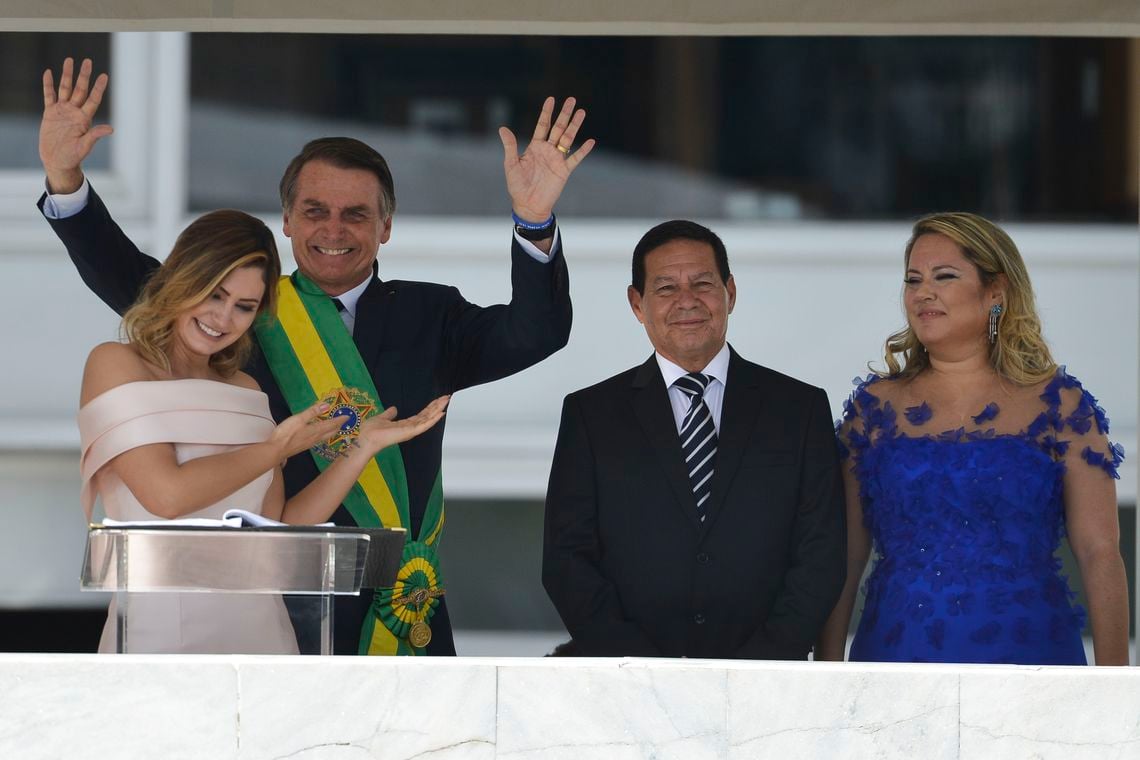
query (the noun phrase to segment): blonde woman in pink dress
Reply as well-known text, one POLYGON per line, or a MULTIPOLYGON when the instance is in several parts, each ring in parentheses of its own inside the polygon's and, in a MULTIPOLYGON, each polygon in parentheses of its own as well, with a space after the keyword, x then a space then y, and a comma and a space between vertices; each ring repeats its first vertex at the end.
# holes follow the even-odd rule
MULTIPOLYGON (((170 256, 149 281, 137 303, 124 315, 123 332, 128 342, 99 344, 89 355, 83 379, 79 417, 84 508, 89 521, 98 496, 109 519, 132 520, 219 517, 229 508, 242 508, 286 523, 309 524, 327 521, 369 461, 380 449, 409 439, 434 425, 442 415, 448 399, 437 399, 417 415, 397 422, 395 407, 363 422, 357 442, 305 489, 286 502, 280 465, 286 459, 334 436, 343 419, 321 419, 329 407, 320 403, 275 426, 266 397, 254 379, 240 370, 253 346, 249 331, 259 314, 272 312, 280 266, 273 235, 261 221, 241 212, 229 210, 210 213, 193 222, 179 237, 170 256)), ((131 596, 132 651, 195 653, 297 653, 296 638, 280 597, 191 594, 145 594, 131 596)), ((112 604, 100 644, 100 652, 115 651, 116 615, 112 604)))

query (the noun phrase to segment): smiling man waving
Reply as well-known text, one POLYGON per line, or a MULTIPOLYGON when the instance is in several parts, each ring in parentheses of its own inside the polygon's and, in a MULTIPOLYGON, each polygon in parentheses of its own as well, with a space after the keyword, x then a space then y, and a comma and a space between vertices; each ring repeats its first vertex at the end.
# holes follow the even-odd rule
MULTIPOLYGON (((555 117, 553 97, 545 100, 532 140, 520 157, 513 133, 501 127, 507 188, 513 206, 512 302, 484 308, 467 302, 453 286, 380 279, 376 262, 379 248, 389 240, 395 208, 394 182, 384 157, 363 142, 340 136, 310 141, 287 167, 280 186, 284 229, 299 270, 279 283, 278 320, 257 325, 258 348, 246 370, 258 380, 278 422, 337 385, 365 391, 383 408, 420 409, 436 397, 518 372, 552 354, 567 343, 571 321, 567 271, 552 210, 570 174, 593 147, 593 139, 571 151, 585 114, 570 97, 555 117)), ((387 450, 370 477, 363 477, 333 517, 338 525, 405 527, 410 535, 397 588, 336 599, 335 650, 338 654, 455 654, 436 548, 443 525, 441 454, 443 422, 426 435, 387 450)), ((82 163, 98 139, 111 133, 109 126, 92 124, 108 82, 105 74, 91 80, 91 62, 85 59, 76 77, 70 58, 66 61, 56 90, 51 71, 44 72, 44 113, 40 133, 40 151, 49 189, 39 204, 89 288, 120 314, 129 307, 158 262, 140 252, 115 223, 82 172, 82 163)), ((287 496, 296 493, 315 478, 323 462, 307 453, 291 457, 284 470, 287 496)))

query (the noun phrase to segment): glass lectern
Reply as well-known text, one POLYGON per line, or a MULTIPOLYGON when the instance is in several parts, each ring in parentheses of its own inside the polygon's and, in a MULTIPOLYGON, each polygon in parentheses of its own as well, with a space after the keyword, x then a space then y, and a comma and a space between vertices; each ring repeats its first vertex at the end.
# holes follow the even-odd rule
MULTIPOLYGON (((137 611, 148 608, 147 599, 154 595, 216 595, 230 603, 205 606, 209 609, 251 609, 273 595, 289 599, 289 615, 298 640, 318 643, 319 654, 332 654, 333 629, 332 598, 337 595, 359 594, 362 588, 390 587, 395 581, 406 533, 403 529, 370 529, 311 526, 251 527, 206 527, 158 524, 142 526, 91 526, 81 576, 81 590, 113 592, 117 652, 151 651, 132 644, 132 628, 140 641, 154 639, 154 630, 139 634, 142 626, 155 626, 154 604, 146 615, 137 611), (136 622, 132 625, 132 607, 136 608, 136 622)), ((224 620, 195 620, 196 625, 226 626, 231 623, 224 620)))

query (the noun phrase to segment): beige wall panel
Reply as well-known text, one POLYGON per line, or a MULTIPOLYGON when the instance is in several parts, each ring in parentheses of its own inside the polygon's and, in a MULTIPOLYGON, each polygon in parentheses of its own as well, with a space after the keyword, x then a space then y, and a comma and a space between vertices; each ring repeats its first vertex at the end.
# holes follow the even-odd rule
POLYGON ((508 0, 412 2, 399 0, 166 0, 157 3, 146 0, 0 0, 0 28, 11 30, 177 30, 399 33, 633 34, 980 34, 1140 36, 1140 5, 1133 0, 960 0, 954 4, 938 0, 765 0, 720 0, 716 2, 660 2, 656 0, 585 0, 575 3, 531 2, 508 0))

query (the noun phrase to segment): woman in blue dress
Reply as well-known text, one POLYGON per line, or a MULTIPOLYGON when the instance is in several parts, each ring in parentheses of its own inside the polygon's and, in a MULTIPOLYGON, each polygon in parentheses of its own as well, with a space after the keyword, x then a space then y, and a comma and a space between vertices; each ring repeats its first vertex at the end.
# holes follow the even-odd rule
POLYGON ((908 326, 887 338, 885 357, 887 372, 858 383, 838 430, 848 501, 848 575, 844 591, 821 636, 816 659, 842 660, 857 589, 873 545, 877 560, 867 581, 864 607, 849 659, 870 661, 1086 664, 1081 634, 1086 613, 1077 605, 1055 552, 1066 535, 1084 580, 1096 664, 1128 664, 1128 605, 1124 565, 1120 554, 1115 481, 1124 451, 1107 441, 1108 420, 1093 396, 1054 362, 1043 338, 1027 271, 1014 242, 995 224, 970 213, 942 213, 919 219, 905 250, 904 305, 908 326))

